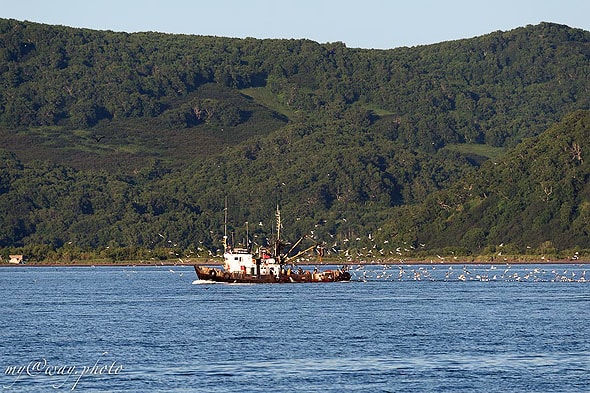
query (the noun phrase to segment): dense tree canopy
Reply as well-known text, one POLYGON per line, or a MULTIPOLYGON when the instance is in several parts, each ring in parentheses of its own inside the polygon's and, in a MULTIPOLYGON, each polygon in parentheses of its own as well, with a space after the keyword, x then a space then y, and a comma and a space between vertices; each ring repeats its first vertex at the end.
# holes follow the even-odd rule
POLYGON ((378 239, 386 250, 401 242, 432 251, 454 246, 467 253, 493 252, 498 244, 509 244, 513 250, 590 248, 588 233, 588 167, 584 159, 588 144, 588 113, 580 110, 590 109, 590 32, 548 23, 428 46, 382 50, 349 49, 340 43, 320 44, 307 40, 261 40, 145 33, 130 34, 63 27, 0 19, 0 218, 0 248, 29 247, 29 253, 45 257, 56 250, 100 250, 112 258, 150 256, 144 253, 195 252, 218 247, 225 196, 229 198, 234 232, 240 232, 244 222, 258 223, 252 233, 260 239, 270 236, 275 205, 282 205, 287 236, 294 237, 313 231, 316 238, 333 243, 335 250, 347 247, 368 247, 378 239))

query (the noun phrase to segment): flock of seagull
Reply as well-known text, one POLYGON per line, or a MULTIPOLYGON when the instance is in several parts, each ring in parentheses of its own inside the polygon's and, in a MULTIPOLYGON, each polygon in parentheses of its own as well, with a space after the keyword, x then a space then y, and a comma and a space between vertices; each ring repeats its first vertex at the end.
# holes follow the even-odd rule
MULTIPOLYGON (((403 246, 387 250, 378 247, 373 237, 369 234, 368 239, 373 242, 372 247, 363 247, 355 251, 339 249, 338 243, 324 248, 326 256, 335 256, 339 259, 345 260, 346 268, 351 275, 353 281, 367 282, 378 281, 477 281, 485 282, 492 281, 533 282, 576 282, 583 283, 590 282, 590 277, 586 277, 585 265, 578 262, 578 252, 572 258, 572 264, 558 265, 547 264, 547 260, 539 266, 531 264, 511 264, 506 261, 498 264, 460 264, 454 255, 445 257, 437 255, 438 260, 422 265, 406 264, 403 257, 419 248, 425 248, 424 243, 414 247, 404 242, 403 246), (383 259, 399 258, 399 262, 387 263, 383 259), (362 261, 356 265, 355 260, 362 261), (377 264, 370 261, 377 261, 377 264)), ((199 247, 185 255, 186 261, 177 253, 173 253, 183 265, 192 258, 206 256, 213 259, 221 255, 202 246, 203 242, 199 242, 199 247)), ((294 264, 313 265, 317 260, 317 255, 297 257, 294 264)), ((157 234, 161 237, 165 239, 165 235, 157 234)), ((167 241, 176 246, 172 241, 167 241)), ((171 269, 170 272, 177 273, 171 269)))
POLYGON ((545 266, 515 265, 508 264, 499 266, 493 265, 390 265, 386 264, 380 265, 364 265, 360 264, 349 268, 353 280, 362 282, 379 281, 479 281, 483 282, 494 281, 537 282, 590 282, 590 277, 586 278, 586 271, 582 265, 545 266))

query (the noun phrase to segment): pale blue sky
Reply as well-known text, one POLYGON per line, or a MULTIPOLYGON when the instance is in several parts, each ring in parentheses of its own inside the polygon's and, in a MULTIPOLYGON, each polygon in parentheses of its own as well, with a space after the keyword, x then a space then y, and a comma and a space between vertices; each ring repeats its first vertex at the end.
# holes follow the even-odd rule
POLYGON ((590 31, 590 0, 493 0, 489 1, 463 0, 436 1, 432 0, 389 1, 385 0, 213 0, 209 1, 171 0, 0 0, 0 17, 77 27, 130 32, 149 31, 245 38, 307 38, 321 43, 340 41, 351 47, 388 49, 403 46, 412 46, 478 36, 499 30, 507 30, 544 21, 564 24, 590 31))

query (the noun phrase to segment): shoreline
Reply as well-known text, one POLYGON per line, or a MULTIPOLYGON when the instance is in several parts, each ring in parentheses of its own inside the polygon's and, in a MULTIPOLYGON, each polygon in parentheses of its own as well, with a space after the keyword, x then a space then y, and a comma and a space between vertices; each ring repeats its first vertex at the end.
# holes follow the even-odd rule
MULTIPOLYGON (((447 260, 446 259, 434 261, 433 259, 425 260, 420 259, 404 260, 398 260, 394 259, 390 260, 383 259, 370 261, 365 260, 353 261, 347 261, 329 260, 313 262, 303 262, 297 263, 294 265, 307 266, 360 266, 387 265, 405 265, 409 266, 416 265, 430 265, 434 266, 441 265, 579 265, 590 264, 589 260, 524 260, 519 259, 511 260, 447 260)), ((18 264, 14 264, 6 262, 0 262, 0 268, 5 267, 106 267, 130 267, 171 266, 223 266, 222 261, 214 260, 177 261, 171 260, 166 261, 122 261, 118 262, 104 261, 43 262, 30 262, 18 264)))

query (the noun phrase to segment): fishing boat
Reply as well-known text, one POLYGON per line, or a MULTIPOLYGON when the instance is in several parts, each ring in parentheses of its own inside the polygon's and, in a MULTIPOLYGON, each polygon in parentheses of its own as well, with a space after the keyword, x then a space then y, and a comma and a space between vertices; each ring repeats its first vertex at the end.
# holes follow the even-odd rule
POLYGON ((281 222, 279 210, 277 206, 277 231, 273 249, 266 247, 259 247, 254 252, 251 248, 233 247, 227 243, 227 230, 225 225, 223 239, 224 263, 222 268, 194 265, 198 280, 207 280, 216 282, 235 283, 304 283, 350 281, 351 277, 350 273, 343 268, 331 270, 320 271, 316 268, 312 271, 296 267, 293 262, 300 256, 312 250, 317 246, 313 245, 290 257, 287 255, 298 246, 305 237, 295 243, 286 254, 282 254, 282 250, 286 245, 280 239, 281 222))

